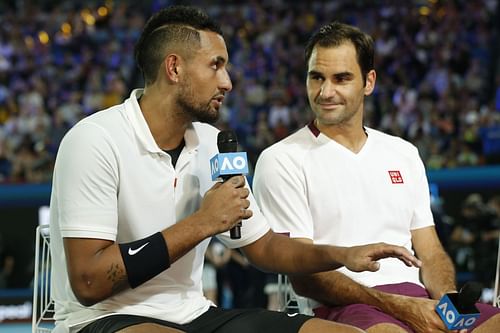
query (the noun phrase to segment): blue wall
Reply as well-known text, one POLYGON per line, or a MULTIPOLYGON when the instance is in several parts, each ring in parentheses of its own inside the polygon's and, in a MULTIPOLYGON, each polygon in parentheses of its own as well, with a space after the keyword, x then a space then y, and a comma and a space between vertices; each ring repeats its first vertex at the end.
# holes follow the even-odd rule
MULTIPOLYGON (((455 190, 475 191, 500 189, 500 166, 489 166, 487 167, 461 168, 430 171, 428 173, 429 182, 437 185, 442 190, 455 190)), ((0 185, 0 208, 5 207, 19 207, 48 205, 50 198, 51 184, 31 184, 27 185, 15 184, 9 184, 7 185, 0 185)))

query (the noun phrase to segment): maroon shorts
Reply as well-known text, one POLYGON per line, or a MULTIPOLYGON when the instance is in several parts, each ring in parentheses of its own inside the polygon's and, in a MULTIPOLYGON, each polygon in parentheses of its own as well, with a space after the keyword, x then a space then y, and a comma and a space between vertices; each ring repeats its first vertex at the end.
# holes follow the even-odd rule
MULTIPOLYGON (((403 328, 408 332, 412 333, 415 332, 404 323, 383 312, 378 308, 370 305, 360 304, 352 304, 347 306, 331 307, 321 306, 313 310, 315 315, 320 318, 354 326, 365 330, 377 324, 384 323, 388 323, 395 324, 403 328)), ((412 283, 401 283, 376 286, 374 288, 381 291, 389 293, 417 297, 430 298, 426 290, 420 286, 412 283)), ((493 316, 500 313, 500 308, 496 308, 489 304, 475 303, 480 312, 480 317, 476 322, 472 329, 481 324, 493 316)))

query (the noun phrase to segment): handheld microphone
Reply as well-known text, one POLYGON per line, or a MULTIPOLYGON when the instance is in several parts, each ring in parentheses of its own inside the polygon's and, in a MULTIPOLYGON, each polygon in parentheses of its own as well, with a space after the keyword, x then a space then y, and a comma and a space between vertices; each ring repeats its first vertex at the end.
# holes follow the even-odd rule
MULTIPOLYGON (((218 132, 217 143, 219 153, 213 157, 210 161, 212 180, 215 180, 219 178, 225 181, 231 177, 237 175, 244 175, 248 173, 248 167, 247 156, 245 152, 237 152, 238 143, 236 134, 230 130, 218 132)), ((236 226, 230 229, 230 235, 231 239, 237 239, 241 238, 241 221, 236 226)))
POLYGON ((476 322, 480 315, 479 311, 476 307, 475 304, 480 297, 482 290, 481 284, 476 282, 469 282, 462 287, 458 293, 448 293, 443 296, 437 305, 435 309, 449 330, 457 330, 470 328, 476 322))

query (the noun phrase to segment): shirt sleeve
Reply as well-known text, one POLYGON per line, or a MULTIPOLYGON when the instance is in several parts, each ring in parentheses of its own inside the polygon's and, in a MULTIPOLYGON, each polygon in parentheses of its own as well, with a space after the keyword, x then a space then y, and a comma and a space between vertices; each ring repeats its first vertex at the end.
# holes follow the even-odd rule
POLYGON ((253 187, 256 200, 274 232, 286 234, 293 238, 302 238, 313 239, 314 233, 313 223, 308 202, 307 192, 304 173, 301 166, 300 157, 277 152, 272 150, 263 151, 256 165, 253 183, 253 187))
POLYGON ((117 210, 118 178, 118 154, 112 140, 104 129, 94 123, 82 122, 69 131, 60 146, 55 167, 53 187, 58 199, 56 208, 58 212, 60 229, 63 237, 95 238, 112 240, 116 239, 118 215, 117 210))
POLYGON ((429 187, 424 165, 421 159, 418 154, 418 150, 415 153, 415 163, 416 169, 415 174, 417 175, 415 181, 415 192, 414 194, 415 206, 410 228, 413 230, 434 225, 434 221, 431 209, 430 200, 430 194, 429 187))

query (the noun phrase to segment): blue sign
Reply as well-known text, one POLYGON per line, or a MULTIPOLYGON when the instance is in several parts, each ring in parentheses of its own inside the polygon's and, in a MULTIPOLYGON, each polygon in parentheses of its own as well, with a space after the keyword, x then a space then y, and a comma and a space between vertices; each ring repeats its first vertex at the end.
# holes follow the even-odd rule
POLYGON ((447 329, 452 330, 457 330, 470 328, 476 322, 480 315, 478 310, 474 307, 476 312, 470 313, 460 313, 455 306, 451 300, 448 295, 444 295, 436 307, 436 311, 446 325, 447 329))
POLYGON ((216 155, 210 159, 210 165, 212 180, 216 181, 215 180, 221 176, 230 175, 248 174, 248 163, 247 156, 246 152, 235 152, 233 153, 221 153, 216 155))

